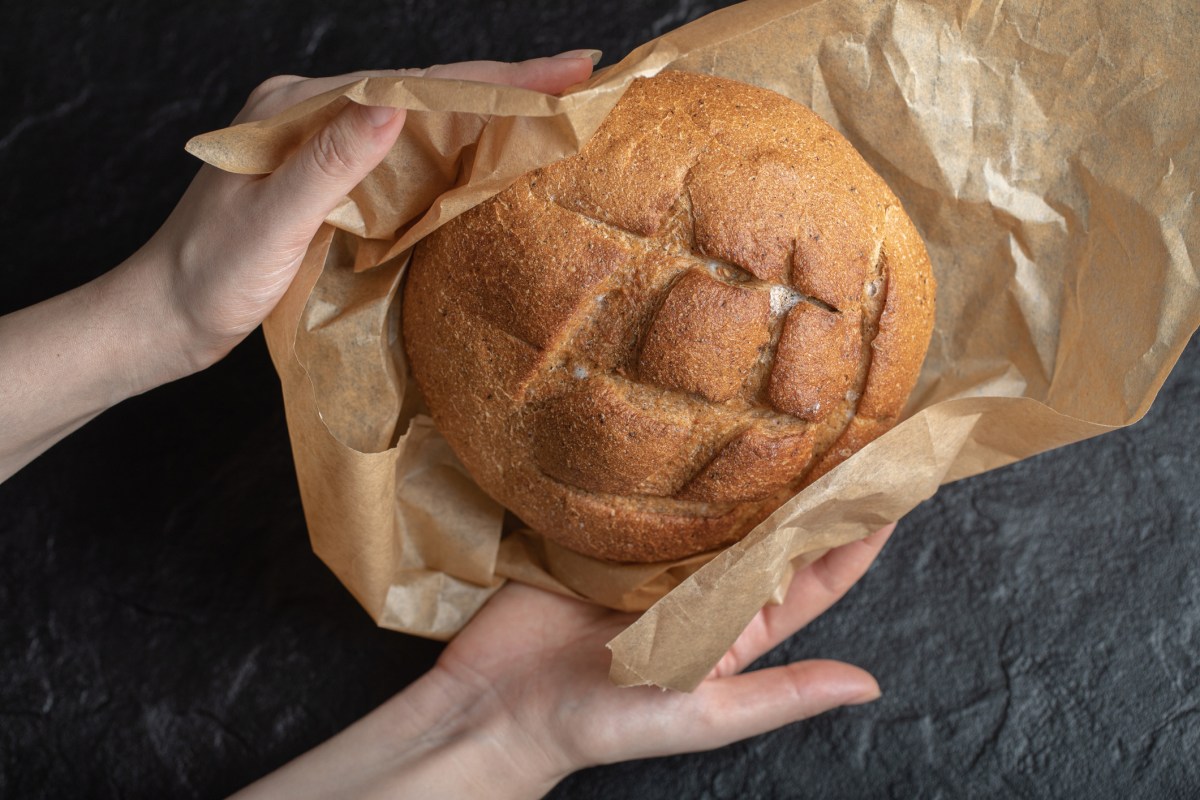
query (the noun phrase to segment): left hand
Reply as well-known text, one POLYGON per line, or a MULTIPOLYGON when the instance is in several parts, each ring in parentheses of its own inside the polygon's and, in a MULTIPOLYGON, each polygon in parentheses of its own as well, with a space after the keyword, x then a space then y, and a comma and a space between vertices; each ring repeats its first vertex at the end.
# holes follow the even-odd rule
MULTIPOLYGON (((404 126, 404 111, 348 105, 270 176, 233 175, 204 166, 166 222, 145 246, 108 273, 61 295, 0 317, 0 476, 1 482, 50 446, 108 408, 128 398, 210 366, 246 337, 278 303, 295 275, 310 242, 327 215, 384 157, 404 126)), ((254 92, 236 121, 262 119, 308 98, 365 77, 416 74, 506 84, 555 93, 588 77, 593 64, 585 51, 516 63, 470 62, 413 71, 365 72, 317 80, 288 76, 269 79, 254 92)))
MULTIPOLYGON (((191 360, 190 369, 201 369, 220 359, 259 324, 276 305, 293 279, 310 241, 327 215, 384 157, 398 137, 406 118, 403 110, 350 104, 272 174, 261 176, 232 175, 205 165, 164 225, 138 255, 141 259, 167 268, 162 282, 181 321, 182 352, 191 360)), ((280 76, 265 81, 252 94, 234 123, 261 120, 314 96, 365 77, 419 75, 497 83, 555 93, 585 79, 591 72, 591 60, 585 56, 564 55, 515 63, 477 61, 437 66, 419 70, 368 71, 321 79, 280 76)))

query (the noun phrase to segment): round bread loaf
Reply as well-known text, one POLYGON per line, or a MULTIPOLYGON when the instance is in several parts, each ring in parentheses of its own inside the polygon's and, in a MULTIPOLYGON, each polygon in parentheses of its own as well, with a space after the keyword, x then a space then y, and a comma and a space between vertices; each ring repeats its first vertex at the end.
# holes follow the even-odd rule
POLYGON ((670 71, 633 83, 582 153, 528 174, 504 191, 437 230, 416 248, 403 296, 403 336, 412 371, 438 427, 481 487, 535 530, 572 550, 608 560, 642 562, 676 559, 727 545, 745 535, 781 503, 894 424, 917 378, 934 322, 934 282, 925 248, 901 204, 846 140, 805 107, 770 91, 715 77, 670 71))

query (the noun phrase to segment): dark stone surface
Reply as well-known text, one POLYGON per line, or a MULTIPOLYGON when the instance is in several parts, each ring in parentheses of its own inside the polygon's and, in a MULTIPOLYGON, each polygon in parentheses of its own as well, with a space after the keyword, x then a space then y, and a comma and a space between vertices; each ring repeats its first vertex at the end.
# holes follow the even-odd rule
MULTIPOLYGON (((553 793, 558 798, 959 797, 1193 797, 1200 794, 1200 499, 1200 412, 1200 346, 1193 340, 1147 419, 1133 427, 952 486, 909 516, 877 566, 844 602, 763 662, 819 656, 858 662, 878 675, 886 695, 874 705, 842 711, 712 753, 593 769, 571 777, 553 793)), ((114 408, 0 487, 0 797, 216 797, 252 780, 351 723, 429 667, 441 646, 377 629, 308 549, 275 378, 258 335, 216 368, 114 408)), ((515 58, 580 47, 604 47, 610 58, 711 8, 698 3, 485 3, 441 7, 431 2, 313 4, 140 2, 0 5, 0 68, 0 313, 27 305, 96 276, 128 255, 159 225, 197 167, 181 149, 188 136, 226 124, 254 84, 273 73, 332 74, 359 67, 410 66, 475 57, 515 58)))

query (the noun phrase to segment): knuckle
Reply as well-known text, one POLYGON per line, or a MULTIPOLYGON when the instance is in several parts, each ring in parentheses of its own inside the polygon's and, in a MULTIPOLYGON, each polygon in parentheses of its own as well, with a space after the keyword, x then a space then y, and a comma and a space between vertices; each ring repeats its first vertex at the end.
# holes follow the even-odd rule
POLYGON ((313 141, 312 153, 314 165, 321 173, 335 177, 341 177, 353 171, 355 160, 351 147, 340 126, 335 123, 327 125, 316 134, 313 141))
POLYGON ((693 708, 691 726, 692 731, 705 732, 719 730, 729 722, 729 711, 721 701, 710 698, 709 702, 699 703, 693 708))
POLYGON ((825 559, 819 559, 811 565, 812 575, 820 587, 830 596, 841 596, 848 588, 844 579, 833 570, 825 559))
POLYGON ((303 79, 294 75, 277 75, 266 79, 252 90, 250 97, 251 100, 260 100, 303 79))
POLYGON ((426 68, 402 68, 398 69, 393 69, 383 70, 377 73, 380 77, 398 78, 415 77, 436 77, 436 75, 429 75, 429 70, 426 68))
POLYGON ((437 78, 469 80, 492 83, 506 83, 511 82, 514 76, 519 74, 520 66, 508 62, 488 61, 480 61, 458 62, 431 66, 425 70, 425 76, 437 78))
POLYGON ((717 677, 725 677, 733 675, 737 673, 737 658, 732 649, 724 654, 713 668, 713 674, 717 677))
POLYGON ((784 678, 781 682, 781 695, 787 703, 798 706, 803 705, 808 701, 812 682, 809 665, 802 663, 794 663, 789 665, 783 674, 784 678))
POLYGON ((291 86, 305 79, 294 75, 278 75, 267 79, 251 90, 244 105, 234 122, 242 122, 266 118, 271 116, 288 105, 285 98, 287 91, 291 86))

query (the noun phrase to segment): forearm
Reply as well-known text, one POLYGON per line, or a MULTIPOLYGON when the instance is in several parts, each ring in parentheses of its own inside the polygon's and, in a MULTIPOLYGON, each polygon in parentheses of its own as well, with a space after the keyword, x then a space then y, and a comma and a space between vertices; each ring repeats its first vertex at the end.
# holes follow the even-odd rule
POLYGON ((483 797, 498 800, 543 797, 567 772, 541 758, 501 706, 486 696, 465 697, 435 670, 341 733, 235 795, 236 800, 264 800, 268 798, 419 798, 433 800, 444 798, 483 797))
POLYGON ((36 305, 0 318, 0 481, 6 479, 45 450, 101 412, 127 398, 194 371, 182 343, 186 340, 165 283, 166 271, 139 253, 108 273, 87 284, 36 305))

